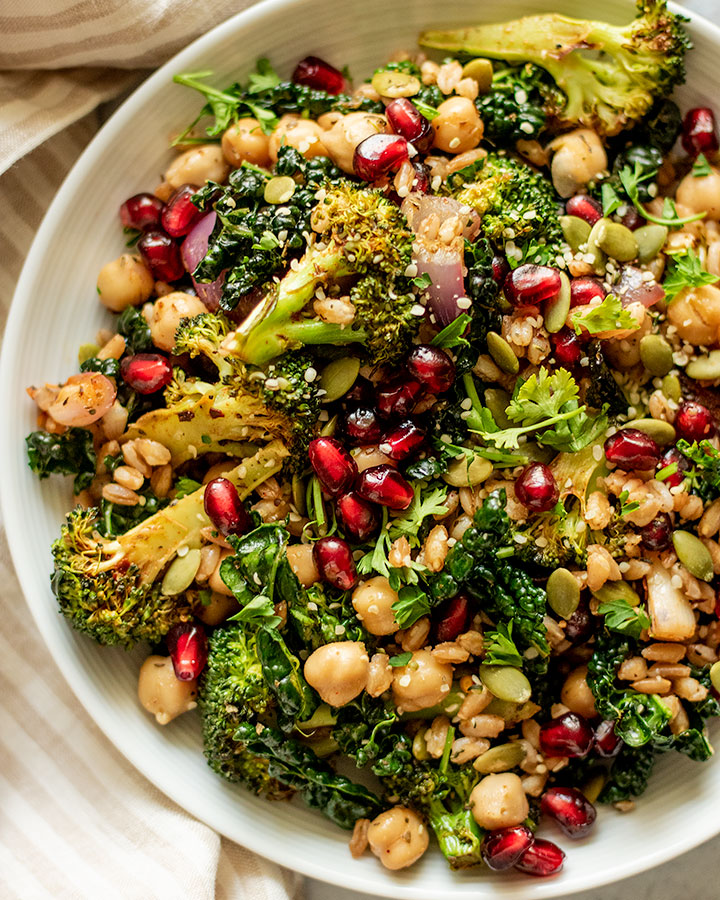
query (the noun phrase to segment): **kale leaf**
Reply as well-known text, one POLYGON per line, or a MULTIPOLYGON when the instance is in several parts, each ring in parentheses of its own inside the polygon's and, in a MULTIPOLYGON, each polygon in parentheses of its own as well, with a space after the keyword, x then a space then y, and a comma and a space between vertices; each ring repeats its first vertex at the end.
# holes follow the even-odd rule
POLYGON ((76 494, 89 486, 95 474, 96 466, 96 455, 94 450, 92 433, 85 429, 72 427, 62 434, 53 434, 43 431, 36 431, 27 436, 26 441, 29 467, 43 480, 52 474, 75 475, 73 489, 76 494))

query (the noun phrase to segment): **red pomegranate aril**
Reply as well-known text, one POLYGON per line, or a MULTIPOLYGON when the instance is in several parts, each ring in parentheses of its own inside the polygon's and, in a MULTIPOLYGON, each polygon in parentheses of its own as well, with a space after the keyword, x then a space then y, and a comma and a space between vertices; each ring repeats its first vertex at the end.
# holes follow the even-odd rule
POLYGON ((419 380, 413 379, 394 378, 377 389, 377 407, 381 415, 385 417, 395 416, 404 418, 408 416, 425 392, 425 387, 419 380))
POLYGON ((204 509, 212 524, 222 536, 243 534, 253 529, 253 522, 242 501, 234 484, 226 478, 219 477, 212 480, 206 485, 204 493, 204 509))
POLYGON ((597 200, 587 195, 579 194, 569 198, 565 205, 566 214, 581 218, 589 224, 593 225, 603 217, 603 210, 601 205, 597 200))
POLYGON ((555 819, 562 830, 569 838, 576 839, 585 837, 591 828, 596 818, 596 809, 578 789, 571 787, 552 787, 545 792, 541 799, 541 811, 555 819))
POLYGON ((438 642, 454 641, 466 628, 469 612, 469 601, 466 595, 459 594, 446 601, 435 616, 436 620, 435 634, 438 642))
POLYGON ((420 449, 426 439, 426 433, 411 420, 406 420, 395 429, 388 433, 379 446, 380 451, 394 460, 399 461, 405 459, 420 449))
POLYGON ((332 536, 320 538, 313 544, 313 556, 319 572, 323 580, 332 586, 344 591, 352 589, 357 582, 357 572, 351 548, 347 542, 337 537, 332 536))
POLYGON ((119 211, 121 222, 124 227, 141 231, 157 228, 161 220, 164 204, 159 198, 149 193, 140 193, 127 199, 121 206, 119 211))
POLYGON ((418 345, 411 352, 407 361, 407 367, 411 376, 424 384, 430 392, 437 394, 445 392, 451 387, 455 379, 455 365, 450 356, 443 349, 430 345, 418 345))
POLYGON ((594 631, 595 619, 590 612, 588 602, 585 598, 581 598, 579 605, 567 621, 564 632, 565 638, 573 644, 583 643, 587 641, 594 631))
POLYGON ((353 168, 356 176, 367 182, 373 182, 386 175, 397 170, 404 161, 408 160, 408 144, 405 138, 398 135, 379 133, 368 136, 355 147, 353 162, 353 168))
POLYGON ((663 453, 657 465, 658 472, 673 465, 675 466, 675 470, 662 478, 663 482, 670 488, 679 486, 683 483, 686 473, 690 468, 689 460, 676 448, 672 447, 663 453))
POLYGON ((562 284, 559 271, 551 267, 532 264, 526 264, 518 267, 509 273, 505 279, 503 289, 508 302, 515 306, 537 305, 558 295, 562 284))
POLYGON ((406 98, 398 98, 389 103, 385 110, 388 121, 393 131, 412 143, 420 153, 427 153, 432 145, 434 138, 434 132, 428 119, 424 117, 413 103, 406 98))
POLYGON ((553 842, 540 838, 536 838, 529 848, 523 854, 515 868, 523 873, 545 878, 562 870, 565 853, 553 842))
POLYGON ((667 513, 661 513, 641 529, 641 544, 647 549, 653 551, 661 551, 667 549, 671 543, 673 528, 672 521, 667 513))
POLYGON ((162 213, 161 222, 163 229, 172 237, 178 237, 186 235, 197 221, 204 214, 193 204, 192 199, 197 190, 192 185, 186 184, 177 189, 170 198, 162 213))
POLYGON ((388 508, 396 510, 403 510, 408 508, 413 500, 414 494, 413 488, 401 474, 391 466, 386 463, 366 469, 360 474, 357 485, 357 491, 362 498, 388 508))
POLYGON ((349 453, 338 440, 330 437, 320 437, 311 441, 308 450, 310 463, 315 473, 325 490, 334 497, 347 492, 351 487, 358 473, 357 465, 349 453))
POLYGON ((362 542, 369 538, 378 527, 379 519, 375 507, 361 497, 354 490, 339 497, 336 504, 337 512, 345 531, 356 540, 362 542))
POLYGON ((586 305, 590 303, 597 298, 604 299, 606 292, 598 280, 590 277, 575 278, 571 280, 571 308, 586 305))
POLYGON ((185 268, 181 258, 179 245, 168 235, 160 231, 150 231, 142 235, 137 244, 138 250, 145 261, 149 266, 154 277, 158 280, 172 282, 179 280, 185 273, 185 268))
POLYGON ((154 393, 166 387, 172 380, 172 367, 168 359, 160 354, 140 353, 133 356, 123 358, 120 364, 120 374, 124 381, 135 391, 140 394, 146 395, 154 393))
POLYGON ((712 414, 705 406, 695 401, 687 400, 680 403, 674 422, 674 426, 678 437, 690 442, 706 440, 714 436, 716 428, 712 414))
POLYGON ((633 231, 647 224, 647 220, 638 212, 634 206, 630 206, 621 218, 621 223, 626 227, 633 231))
POLYGON ((411 192, 426 194, 430 192, 431 183, 430 172, 429 168, 423 163, 417 160, 412 160, 411 163, 415 173, 411 187, 411 192))
POLYGON ((568 712, 543 724, 540 729, 540 748, 546 756, 557 757, 585 757, 590 750, 593 740, 593 730, 585 718, 579 714, 568 712))
POLYGON ((348 412, 344 419, 343 428, 345 434, 354 445, 379 443, 383 435, 384 428, 374 408, 362 406, 348 412))
POLYGON ((576 334, 569 327, 564 327, 561 331, 551 336, 554 352, 554 357, 557 364, 562 367, 572 368, 578 365, 582 359, 583 353, 581 345, 576 334))
POLYGON ((618 754, 624 742, 617 734, 615 730, 615 722, 611 720, 605 720, 595 729, 594 744, 593 751, 603 758, 613 758, 618 754))
POLYGON ((523 825, 519 825, 491 831, 487 834, 482 845, 482 856, 483 860, 489 868, 498 871, 507 869, 516 865, 525 852, 533 843, 534 837, 530 829, 523 825))
POLYGON ((693 108, 687 112, 683 120, 681 141, 684 149, 690 156, 696 156, 702 153, 712 153, 718 150, 718 139, 714 114, 710 108, 693 108))
POLYGON ((493 281, 501 285, 510 271, 510 267, 507 259, 503 256, 495 255, 492 259, 491 264, 493 281))
POLYGON ((655 441, 648 435, 634 428, 625 428, 606 439, 604 447, 606 460, 626 470, 647 470, 655 468, 660 458, 660 449, 655 441))
POLYGON ((292 75, 292 81, 297 84, 305 85, 315 89, 324 91, 330 94, 335 95, 342 93, 347 87, 345 79, 341 72, 323 59, 315 56, 307 56, 298 63, 292 75))
POLYGON ((166 637, 166 642, 176 678, 181 681, 188 681, 196 679, 200 674, 206 665, 208 656, 208 642, 206 634, 202 627, 193 623, 175 625, 168 633, 166 637))
POLYGON ((553 474, 549 467, 542 463, 532 463, 525 467, 515 481, 515 492, 517 497, 526 508, 535 512, 541 512, 549 510, 557 503, 559 496, 559 491, 553 474))

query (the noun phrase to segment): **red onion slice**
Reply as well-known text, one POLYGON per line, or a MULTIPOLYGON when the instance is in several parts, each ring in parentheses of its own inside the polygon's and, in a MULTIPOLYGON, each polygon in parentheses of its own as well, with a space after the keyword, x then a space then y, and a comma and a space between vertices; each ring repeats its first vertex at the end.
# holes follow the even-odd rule
POLYGON ((630 303, 639 302, 648 309, 664 298, 665 294, 662 286, 653 281, 644 280, 644 273, 638 268, 631 266, 626 266, 622 271, 621 278, 617 286, 613 289, 613 293, 620 297, 623 307, 627 307, 630 303))
POLYGON ((458 317, 464 310, 457 304, 460 299, 465 299, 463 247, 462 241, 452 245, 446 245, 436 241, 430 242, 419 236, 415 242, 413 248, 413 260, 417 267, 418 275, 427 274, 432 281, 427 289, 430 308, 439 324, 445 326, 458 317))
MULTIPOLYGON (((215 226, 217 216, 216 212, 211 212, 198 221, 188 234, 181 247, 181 254, 184 266, 188 272, 192 273, 207 254, 209 239, 215 226)), ((197 295, 210 311, 216 311, 219 306, 226 272, 224 270, 217 279, 209 283, 199 282, 193 276, 192 279, 197 295)))

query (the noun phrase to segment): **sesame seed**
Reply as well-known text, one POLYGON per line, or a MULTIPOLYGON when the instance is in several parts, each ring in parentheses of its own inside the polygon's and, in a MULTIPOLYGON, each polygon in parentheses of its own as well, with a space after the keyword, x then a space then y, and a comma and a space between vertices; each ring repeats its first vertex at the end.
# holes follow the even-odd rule
POLYGON ((534 129, 531 123, 527 122, 521 122, 519 126, 519 130, 527 134, 532 134, 534 129))
POLYGON ((472 302, 469 298, 465 297, 461 297, 456 300, 456 304, 459 309, 467 309, 472 306, 472 302))
POLYGON ((304 376, 304 380, 308 383, 312 383, 317 377, 317 373, 316 369, 311 366, 306 369, 304 376))
POLYGON ((454 137, 449 143, 449 147, 452 151, 453 150, 460 146, 461 141, 459 137, 454 137))

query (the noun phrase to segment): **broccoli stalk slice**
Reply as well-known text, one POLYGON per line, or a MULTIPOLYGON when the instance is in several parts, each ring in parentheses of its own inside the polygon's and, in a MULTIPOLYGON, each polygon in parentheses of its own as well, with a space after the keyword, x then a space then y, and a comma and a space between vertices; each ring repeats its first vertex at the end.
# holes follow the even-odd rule
POLYGON ((441 851, 453 869, 467 868, 480 864, 482 860, 481 850, 484 834, 473 818, 471 810, 464 805, 449 811, 442 800, 433 798, 427 808, 429 823, 438 841, 441 851))

